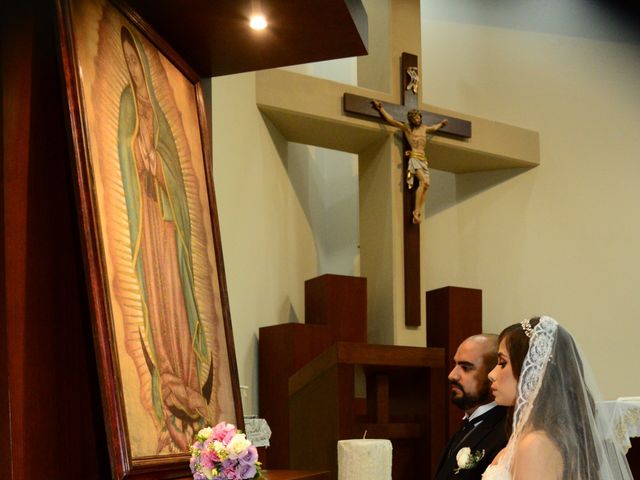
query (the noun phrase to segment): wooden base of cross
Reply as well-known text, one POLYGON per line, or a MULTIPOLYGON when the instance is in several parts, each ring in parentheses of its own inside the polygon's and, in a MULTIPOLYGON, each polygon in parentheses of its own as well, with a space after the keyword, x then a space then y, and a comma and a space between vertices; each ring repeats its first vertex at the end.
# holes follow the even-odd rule
MULTIPOLYGON (((413 224, 413 214, 415 199, 415 187, 411 190, 404 181, 405 188, 403 198, 404 232, 404 287, 405 311, 405 325, 416 327, 421 325, 420 306, 421 302, 420 279, 420 233, 419 224, 413 224)), ((417 81, 417 56, 407 53, 402 53, 402 68, 403 104, 399 105, 386 102, 381 102, 385 110, 395 118, 399 120, 406 119, 408 111, 418 108, 417 81)), ((471 122, 465 120, 444 116, 421 110, 423 123, 430 124, 435 124, 447 117, 448 124, 439 130, 436 134, 462 139, 471 137, 471 122)), ((377 110, 372 107, 371 98, 345 93, 343 100, 343 108, 346 113, 355 114, 382 121, 377 110)), ((412 150, 403 136, 403 151, 412 150)))

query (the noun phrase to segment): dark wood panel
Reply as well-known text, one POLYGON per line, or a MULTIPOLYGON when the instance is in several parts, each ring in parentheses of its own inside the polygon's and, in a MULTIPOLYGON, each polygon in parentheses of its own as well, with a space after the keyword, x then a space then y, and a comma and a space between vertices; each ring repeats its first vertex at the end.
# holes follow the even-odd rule
POLYGON ((367 54, 367 17, 361 0, 309 0, 301 1, 279 0, 262 0, 258 2, 243 2, 235 0, 184 0, 177 2, 170 0, 128 0, 129 4, 156 29, 202 77, 217 76, 331 59, 363 55, 367 54), (269 22, 269 28, 260 32, 252 31, 247 24, 252 5, 259 5, 265 13, 269 22))
POLYGON ((633 477, 640 480, 640 437, 635 437, 631 439, 631 447, 627 453, 627 457, 633 477))
POLYGON ((416 423, 388 423, 382 424, 379 423, 375 424, 364 424, 363 427, 366 431, 369 438, 383 438, 392 440, 412 438, 413 439, 420 439, 424 434, 424 432, 420 425, 416 423))
POLYGON ((437 367, 442 366, 444 359, 444 350, 440 348, 429 348, 402 346, 361 344, 345 342, 338 342, 336 345, 338 361, 346 363, 360 364, 370 366, 380 365, 387 367, 437 367))
POLYGON ((367 342, 367 285, 366 278, 331 274, 326 274, 315 278, 305 281, 305 323, 327 325, 331 333, 331 337, 333 341, 367 342))
POLYGON ((444 361, 444 349, 438 348, 428 348, 401 346, 375 345, 347 342, 336 342, 294 373, 289 380, 289 394, 293 394, 317 377, 322 375, 336 363, 341 363, 355 365, 362 365, 368 374, 393 371, 397 372, 406 367, 421 368, 429 367, 442 368, 444 361))
POLYGON ((262 460, 267 468, 285 469, 289 467, 289 418, 288 405, 289 377, 298 369, 312 359, 330 345, 330 333, 327 325, 284 324, 260 328, 259 333, 259 411, 261 416, 267 420, 272 431, 271 447, 265 451, 265 455, 262 460))
MULTIPOLYGON (((419 327, 421 324, 421 299, 422 297, 420 268, 421 270, 420 249, 420 224, 413 224, 413 211, 415 207, 415 192, 416 186, 412 189, 408 189, 403 181, 405 185, 403 189, 403 245, 404 251, 403 260, 404 282, 404 291, 405 325, 409 327, 419 327)), ((410 149, 407 140, 403 138, 404 150, 410 149)), ((422 222, 427 229, 428 227, 427 222, 422 222)))
POLYGON ((47 478, 111 478, 97 382, 74 201, 58 70, 52 4, 15 0, 3 4, 2 46, 3 186, 3 318, 11 320, 1 326, 6 329, 1 350, 7 357, 7 391, 11 399, 10 405, 0 403, 8 432, 0 438, 2 457, 1 477, 13 480, 42 477, 42 465, 47 465, 47 478), (37 448, 38 461, 34 462, 34 446, 41 444, 46 438, 46 448, 37 448))

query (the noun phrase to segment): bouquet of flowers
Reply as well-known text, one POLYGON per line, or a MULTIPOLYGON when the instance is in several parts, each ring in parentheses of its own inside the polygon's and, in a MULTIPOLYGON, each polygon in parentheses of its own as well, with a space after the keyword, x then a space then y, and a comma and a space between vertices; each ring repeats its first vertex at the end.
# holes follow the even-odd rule
POLYGON ((237 430, 234 425, 222 422, 214 427, 202 428, 196 436, 196 440, 190 448, 191 457, 190 462, 190 467, 193 474, 194 480, 241 480, 261 478, 260 465, 256 449, 241 431, 237 430))

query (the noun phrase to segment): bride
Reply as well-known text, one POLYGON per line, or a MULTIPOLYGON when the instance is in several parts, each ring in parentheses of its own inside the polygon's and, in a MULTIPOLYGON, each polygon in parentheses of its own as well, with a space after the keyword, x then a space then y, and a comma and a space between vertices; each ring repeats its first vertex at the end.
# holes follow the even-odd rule
POLYGON ((496 457, 483 475, 483 480, 633 480, 626 458, 604 434, 603 421, 599 418, 594 397, 594 384, 586 373, 587 368, 571 335, 552 318, 545 316, 524 321, 506 328, 499 336, 498 365, 488 374, 497 404, 510 407, 508 420, 512 425, 512 431, 507 445, 496 457))

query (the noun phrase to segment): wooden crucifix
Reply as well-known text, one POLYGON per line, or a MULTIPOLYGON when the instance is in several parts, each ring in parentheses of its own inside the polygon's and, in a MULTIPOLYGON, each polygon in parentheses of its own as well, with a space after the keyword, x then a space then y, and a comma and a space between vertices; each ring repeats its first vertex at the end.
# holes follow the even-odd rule
MULTIPOLYGON (((405 309, 405 326, 420 326, 420 247, 419 226, 422 214, 422 206, 414 192, 413 184, 415 180, 410 175, 405 183, 403 198, 404 226, 404 287, 405 309)), ((418 84, 419 76, 418 71, 417 56, 407 53, 402 53, 401 69, 403 92, 403 101, 402 105, 380 102, 385 112, 395 119, 407 118, 410 111, 418 109, 418 84)), ((431 125, 438 125, 437 133, 458 138, 471 138, 471 122, 451 117, 446 117, 423 110, 419 110, 424 124, 431 125), (438 124, 447 119, 446 124, 438 124)), ((364 116, 381 120, 380 114, 373 104, 371 98, 345 93, 343 100, 343 107, 345 112, 364 116)), ((408 152, 413 150, 406 137, 403 135, 403 151, 408 152)), ((408 165, 412 158, 407 156, 407 173, 411 172, 408 165)), ((426 157, 423 161, 426 167, 426 157)))

